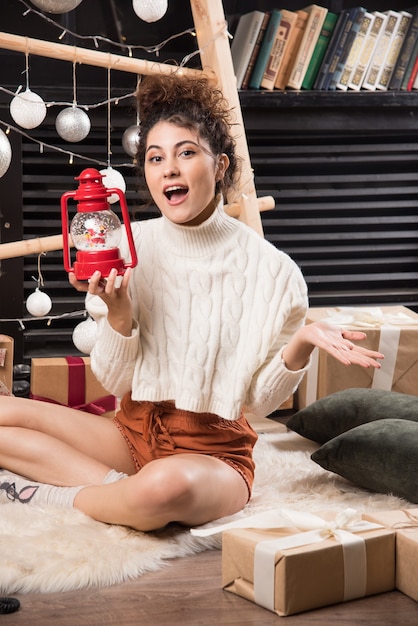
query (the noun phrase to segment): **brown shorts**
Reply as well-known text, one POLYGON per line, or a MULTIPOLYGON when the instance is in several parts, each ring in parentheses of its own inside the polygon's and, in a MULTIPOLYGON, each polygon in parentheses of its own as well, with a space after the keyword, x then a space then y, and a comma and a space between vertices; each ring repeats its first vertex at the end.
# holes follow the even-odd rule
POLYGON ((252 451, 258 437, 243 415, 237 420, 228 420, 209 413, 197 413, 176 409, 172 402, 138 402, 132 401, 129 393, 122 398, 119 410, 114 418, 114 422, 127 442, 135 465, 138 471, 150 461, 178 454, 190 453, 210 455, 220 459, 238 471, 246 482, 250 498, 253 483, 255 466, 252 456, 252 451))

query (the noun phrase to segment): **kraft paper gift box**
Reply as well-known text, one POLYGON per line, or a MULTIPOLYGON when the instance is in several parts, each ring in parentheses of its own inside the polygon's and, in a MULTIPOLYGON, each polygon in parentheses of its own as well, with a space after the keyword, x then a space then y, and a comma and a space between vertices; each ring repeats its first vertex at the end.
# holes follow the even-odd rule
POLYGON ((364 331, 367 335, 366 339, 355 343, 372 350, 382 352, 386 357, 381 362, 381 369, 365 368, 355 365, 348 367, 324 351, 315 348, 312 354, 311 367, 305 375, 295 395, 295 408, 302 409, 318 399, 349 388, 368 388, 383 389, 418 396, 418 314, 403 306, 389 306, 385 307, 373 307, 309 308, 306 323, 310 323, 325 320, 350 330, 364 331))
POLYGON ((395 539, 396 553, 395 586, 399 590, 413 599, 418 602, 418 508, 378 512, 364 515, 364 518, 376 523, 382 524, 389 529, 396 531, 396 541, 395 539))
POLYGON ((5 335, 0 335, 0 395, 12 395, 13 379, 13 369, 14 347, 14 341, 12 337, 5 335))
POLYGON ((337 514, 328 512, 317 515, 284 509, 259 514, 220 526, 206 529, 192 529, 192 534, 202 537, 222 531, 222 585, 225 590, 238 595, 282 616, 290 615, 361 597, 393 590, 395 582, 395 531, 359 518, 355 510, 349 509, 337 514))
POLYGON ((90 357, 59 357, 55 358, 31 358, 31 377, 30 390, 32 399, 44 400, 97 414, 111 417, 115 415, 116 403, 116 397, 109 394, 97 380, 91 370, 90 363, 90 357))

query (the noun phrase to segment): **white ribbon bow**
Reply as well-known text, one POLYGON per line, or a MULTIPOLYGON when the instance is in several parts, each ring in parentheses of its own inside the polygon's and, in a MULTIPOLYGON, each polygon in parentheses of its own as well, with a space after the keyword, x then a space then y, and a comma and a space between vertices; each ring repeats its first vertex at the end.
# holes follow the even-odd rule
POLYGON ((362 520, 356 510, 349 508, 337 514, 335 521, 327 521, 314 514, 285 509, 273 510, 210 528, 200 529, 190 529, 193 535, 202 537, 222 532, 229 529, 242 528, 264 529, 297 528, 303 532, 272 540, 261 541, 256 545, 254 560, 254 594, 256 603, 274 612, 274 592, 276 553, 288 549, 321 542, 333 536, 342 545, 344 568, 344 600, 362 597, 366 594, 367 565, 364 539, 353 534, 364 531, 384 528, 380 525, 362 520))

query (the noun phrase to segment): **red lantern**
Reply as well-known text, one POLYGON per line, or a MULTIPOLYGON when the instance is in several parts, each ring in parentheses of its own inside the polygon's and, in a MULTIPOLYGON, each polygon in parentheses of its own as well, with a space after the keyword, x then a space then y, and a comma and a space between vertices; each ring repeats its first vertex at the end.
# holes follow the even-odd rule
POLYGON ((64 193, 61 198, 61 211, 63 235, 63 246, 64 266, 67 272, 73 272, 78 280, 88 280, 97 269, 101 272, 102 277, 107 277, 112 268, 116 268, 119 274, 123 274, 126 268, 137 266, 137 257, 130 224, 130 219, 125 197, 122 191, 116 188, 108 189, 102 183, 102 174, 94 168, 89 168, 82 171, 75 179, 79 181, 79 186, 76 191, 64 193), (130 262, 126 262, 121 258, 118 246, 122 236, 122 226, 118 217, 110 208, 108 198, 115 193, 119 199, 130 252, 130 262), (77 211, 69 227, 68 220, 67 201, 71 198, 77 201, 77 211), (69 232, 73 243, 77 249, 75 265, 71 267, 69 237, 69 232))

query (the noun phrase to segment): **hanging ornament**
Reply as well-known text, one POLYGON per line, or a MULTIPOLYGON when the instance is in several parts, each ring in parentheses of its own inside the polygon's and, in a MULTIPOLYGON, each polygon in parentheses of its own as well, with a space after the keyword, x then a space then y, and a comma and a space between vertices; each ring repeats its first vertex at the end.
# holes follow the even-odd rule
MULTIPOLYGON (((99 172, 103 177, 102 182, 104 186, 108 189, 120 189, 124 194, 126 190, 126 183, 121 173, 110 166, 106 167, 108 168, 103 169, 99 172)), ((108 201, 111 204, 116 203, 120 198, 114 193, 109 196, 108 201)))
POLYGON ((31 315, 38 317, 42 317, 48 314, 52 307, 52 302, 49 296, 38 288, 36 288, 34 292, 27 297, 26 304, 26 308, 31 315))
POLYGON ((40 262, 41 256, 47 254, 43 252, 38 255, 38 278, 32 277, 32 278, 37 281, 38 285, 34 292, 27 297, 26 304, 26 308, 30 314, 36 317, 42 317, 47 315, 50 311, 52 307, 52 302, 50 298, 46 293, 41 291, 39 287, 44 286, 43 277, 41 271, 40 262))
POLYGON ((46 117, 47 109, 43 100, 39 95, 27 88, 26 90, 15 95, 10 104, 10 113, 14 121, 23 128, 28 129, 33 129, 40 125, 46 117))
POLYGON ((124 132, 122 138, 122 146, 124 150, 129 156, 134 157, 136 156, 138 145, 140 129, 140 124, 129 126, 124 132))
POLYGON ((133 0, 133 9, 137 16, 141 19, 147 22, 153 22, 157 21, 162 18, 165 14, 167 10, 168 6, 168 0, 133 0))
POLYGON ((0 177, 2 177, 7 171, 9 167, 11 162, 12 152, 10 143, 8 138, 5 132, 0 129, 0 177))
POLYGON ((93 318, 97 316, 99 317, 101 316, 105 317, 108 311, 108 307, 101 297, 97 295, 92 295, 87 293, 85 301, 85 306, 87 311, 93 318))
POLYGON ((82 110, 76 106, 73 105, 62 110, 57 116, 55 124, 57 132, 62 139, 69 142, 78 142, 84 140, 90 132, 91 124, 88 115, 82 110))
POLYGON ((65 13, 70 11, 77 7, 83 0, 31 0, 34 5, 40 9, 47 12, 54 13, 65 13))
POLYGON ((97 323, 93 319, 89 317, 84 321, 78 324, 73 330, 72 339, 75 346, 81 353, 86 354, 90 354, 94 346, 96 340, 97 334, 97 323))

